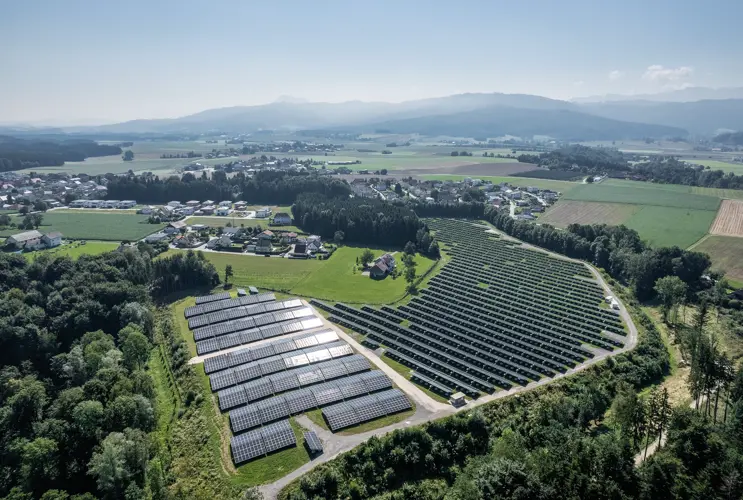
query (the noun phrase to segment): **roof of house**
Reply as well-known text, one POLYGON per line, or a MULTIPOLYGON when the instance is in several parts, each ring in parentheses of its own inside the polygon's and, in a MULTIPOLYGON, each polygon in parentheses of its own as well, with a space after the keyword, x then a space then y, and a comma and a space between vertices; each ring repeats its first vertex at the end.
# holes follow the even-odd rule
POLYGON ((171 227, 179 229, 184 228, 187 226, 186 222, 183 220, 179 221, 170 222, 169 225, 171 227))
POLYGON ((18 242, 22 242, 40 238, 42 237, 42 233, 36 230, 32 230, 9 236, 15 241, 18 242))
POLYGON ((275 214, 275 218, 278 217, 290 217, 288 213, 282 212, 280 212, 275 214))
POLYGON ((370 271, 378 270, 385 273, 389 270, 388 269, 387 265, 383 262, 377 262, 371 269, 370 271))
POLYGON ((62 233, 58 231, 54 231, 46 234, 45 236, 50 239, 58 238, 62 238, 62 233))
POLYGON ((268 230, 264 230, 261 234, 269 236, 273 236, 275 234, 272 231, 268 230))

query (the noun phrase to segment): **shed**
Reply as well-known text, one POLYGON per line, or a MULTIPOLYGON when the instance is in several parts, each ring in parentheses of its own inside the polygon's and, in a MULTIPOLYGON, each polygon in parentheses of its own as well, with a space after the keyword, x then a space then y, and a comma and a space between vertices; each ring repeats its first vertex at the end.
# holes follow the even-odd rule
POLYGON ((453 406, 457 407, 462 406, 466 404, 465 396, 462 392, 458 392, 453 394, 450 398, 450 402, 453 406))
POLYGON ((244 288, 239 288, 238 287, 237 292, 238 297, 240 297, 247 296, 248 294, 244 288))
POLYGON ((249 286, 248 288, 250 295, 256 295, 259 293, 258 289, 254 286, 249 286))

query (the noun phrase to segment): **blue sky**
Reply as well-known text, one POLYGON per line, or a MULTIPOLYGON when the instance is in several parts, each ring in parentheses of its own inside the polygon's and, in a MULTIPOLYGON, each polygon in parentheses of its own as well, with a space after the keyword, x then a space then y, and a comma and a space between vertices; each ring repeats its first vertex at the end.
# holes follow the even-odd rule
POLYGON ((596 0, 423 1, 246 0, 172 1, 3 0, 0 18, 0 122, 34 122, 67 123, 181 116, 209 108, 267 103, 285 94, 315 101, 397 101, 467 92, 530 93, 561 99, 605 93, 647 93, 688 86, 743 86, 743 1, 625 0, 621 2, 596 0))

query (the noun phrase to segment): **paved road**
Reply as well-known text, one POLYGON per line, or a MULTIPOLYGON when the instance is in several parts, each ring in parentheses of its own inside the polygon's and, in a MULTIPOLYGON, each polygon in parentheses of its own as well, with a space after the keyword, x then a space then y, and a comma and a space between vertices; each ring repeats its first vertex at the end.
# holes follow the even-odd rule
MULTIPOLYGON (((490 395, 483 396, 458 409, 434 400, 427 395, 414 384, 395 371, 388 365, 373 351, 362 345, 338 327, 320 315, 326 327, 334 329, 342 339, 349 343, 356 350, 365 356, 376 366, 387 374, 399 388, 403 390, 416 403, 417 411, 410 419, 376 430, 356 435, 341 436, 320 429, 305 417, 298 417, 297 421, 305 427, 316 431, 324 445, 326 451, 320 456, 284 477, 272 483, 261 486, 260 490, 266 499, 274 499, 285 486, 318 465, 334 458, 338 455, 353 448, 372 436, 379 436, 400 428, 423 423, 450 415, 458 411, 466 411, 486 403, 545 385, 583 370, 607 358, 633 349, 637 343, 637 329, 621 300, 617 298, 620 304, 620 314, 628 326, 629 333, 622 348, 612 351, 594 350, 595 356, 583 364, 552 377, 533 382, 524 387, 520 386, 490 395)), ((577 262, 588 267, 596 280, 608 294, 614 294, 598 271, 584 262, 528 245, 523 245, 567 261, 577 262)), ((514 239, 492 228, 490 231, 510 239, 514 239)))

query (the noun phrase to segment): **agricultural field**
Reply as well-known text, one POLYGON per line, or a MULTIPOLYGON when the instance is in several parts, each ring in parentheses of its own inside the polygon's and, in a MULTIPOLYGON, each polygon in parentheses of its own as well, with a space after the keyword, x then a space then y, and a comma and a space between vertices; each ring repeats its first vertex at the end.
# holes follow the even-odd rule
POLYGON ((645 205, 625 222, 626 226, 637 231, 644 240, 654 247, 669 246, 677 246, 681 248, 687 248, 703 237, 708 232, 717 212, 706 210, 696 210, 673 207, 668 207, 645 205))
POLYGON ((318 300, 312 303, 329 313, 329 319, 343 327, 365 336, 364 343, 372 349, 383 348, 386 356, 414 370, 410 380, 444 396, 460 390, 474 398, 554 376, 593 358, 597 352, 610 352, 624 345, 626 330, 617 312, 602 307, 604 292, 584 264, 551 257, 541 252, 525 248, 485 232, 488 226, 459 221, 433 219, 428 221, 440 240, 450 246, 447 252, 451 259, 407 305, 355 308, 339 302, 333 305, 318 300))
POLYGON ((712 170, 721 170, 727 173, 733 173, 737 175, 743 175, 743 163, 737 162, 709 159, 696 159, 686 157, 684 161, 691 164, 704 165, 702 166, 708 167, 712 170))
MULTIPOLYGON (((125 240, 136 241, 163 228, 165 224, 147 224, 147 216, 131 214, 121 214, 82 212, 63 212, 51 211, 44 214, 42 225, 38 228, 40 232, 46 233, 52 231, 60 231, 65 239, 76 239, 114 241, 121 241, 125 240)), ((0 236, 8 236, 22 231, 15 228, 7 228, 0 231, 0 236)), ((19 222, 21 218, 16 216, 14 222, 19 222)))
MULTIPOLYGON (((365 247, 340 246, 328 260, 271 258, 213 252, 204 252, 205 257, 214 264, 221 276, 227 264, 232 264, 234 275, 232 282, 238 286, 255 286, 259 288, 334 301, 342 300, 351 303, 371 303, 376 304, 392 302, 401 298, 405 295, 406 282, 402 276, 394 279, 390 276, 382 280, 373 280, 356 269, 356 258, 360 256, 365 247)), ((419 276, 425 273, 435 262, 419 254, 415 259, 417 263, 416 270, 419 276)), ((387 250, 371 249, 378 256, 387 250)), ((182 250, 169 250, 169 253, 178 252, 182 250)), ((398 265, 404 269, 398 258, 398 265)))
POLYGON ((28 259, 32 261, 42 255, 58 257, 63 256, 68 256, 75 259, 83 255, 96 255, 112 251, 119 247, 119 243, 107 241, 93 241, 87 240, 84 242, 79 241, 67 243, 55 248, 24 253, 23 255, 28 259))
POLYGON ((712 269, 724 271, 727 277, 738 282, 743 282, 743 238, 730 236, 709 235, 692 248, 693 250, 709 254, 712 261, 712 269))
POLYGON ((720 204, 720 199, 712 196, 690 193, 681 193, 674 190, 660 189, 654 189, 655 184, 647 183, 643 186, 635 184, 625 185, 618 185, 608 182, 604 182, 597 184, 581 184, 567 192, 564 198, 570 200, 609 203, 622 203, 640 205, 651 205, 667 207, 675 207, 689 209, 717 211, 720 204))
POLYGON ((613 203, 602 203, 565 200, 561 200, 548 210, 544 215, 540 216, 538 220, 540 224, 550 224, 556 227, 564 228, 571 224, 599 224, 618 225, 623 224, 641 208, 636 205, 613 203))
POLYGON ((735 200, 724 200, 710 231, 712 235, 734 236, 743 237, 743 201, 735 200))
POLYGON ((579 183, 573 182, 533 178, 523 178, 516 176, 488 176, 466 175, 431 174, 419 176, 424 180, 454 181, 460 181, 468 177, 472 178, 476 177, 484 181, 490 181, 496 184, 505 182, 515 186, 522 187, 533 186, 542 189, 550 189, 564 194, 581 185, 579 183))
POLYGON ((598 184, 602 186, 609 186, 626 188, 634 190, 647 190, 653 193, 660 191, 666 191, 676 193, 701 195, 726 199, 743 199, 743 190, 712 188, 680 185, 676 184, 662 184, 616 179, 607 179, 598 184))

